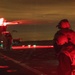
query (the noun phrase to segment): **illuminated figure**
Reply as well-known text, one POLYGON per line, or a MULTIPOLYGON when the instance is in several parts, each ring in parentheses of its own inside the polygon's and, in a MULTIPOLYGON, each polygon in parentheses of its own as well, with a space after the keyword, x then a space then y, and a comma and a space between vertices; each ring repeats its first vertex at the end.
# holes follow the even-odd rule
POLYGON ((61 20, 57 26, 59 30, 60 31, 57 31, 54 37, 54 48, 59 62, 58 69, 58 75, 75 75, 71 72, 73 71, 73 66, 75 65, 74 61, 75 62, 75 61, 71 60, 74 58, 75 58, 74 54, 75 56, 75 33, 71 28, 70 30, 70 25, 67 19, 62 19, 64 20, 61 20))
POLYGON ((7 29, 7 26, 9 24, 19 24, 17 22, 13 23, 14 22, 5 22, 7 21, 3 18, 0 18, 0 46, 5 50, 10 50, 12 45, 12 36, 10 32, 5 30, 7 29))

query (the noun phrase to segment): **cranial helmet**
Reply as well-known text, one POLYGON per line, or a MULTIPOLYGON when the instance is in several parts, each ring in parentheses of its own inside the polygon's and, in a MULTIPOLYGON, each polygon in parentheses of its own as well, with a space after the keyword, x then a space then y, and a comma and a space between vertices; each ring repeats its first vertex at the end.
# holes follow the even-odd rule
POLYGON ((61 20, 57 26, 59 29, 68 28, 70 28, 70 25, 68 20, 66 19, 62 19, 64 20, 61 20))
POLYGON ((56 43, 59 45, 65 45, 63 44, 68 43, 68 39, 67 36, 62 34, 63 35, 59 35, 57 38, 56 43))

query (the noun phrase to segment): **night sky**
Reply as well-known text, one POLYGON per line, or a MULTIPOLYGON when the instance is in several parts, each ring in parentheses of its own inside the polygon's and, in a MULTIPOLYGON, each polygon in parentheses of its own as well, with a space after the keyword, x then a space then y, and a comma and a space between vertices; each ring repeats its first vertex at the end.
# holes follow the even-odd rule
POLYGON ((14 38, 19 38, 19 37, 23 39, 24 40, 49 40, 53 39, 53 37, 55 33, 57 30, 56 26, 61 19, 66 18, 70 21, 71 27, 73 29, 75 29, 74 24, 75 26, 75 0, 0 0, 0 17, 3 17, 9 21, 18 21, 18 19, 21 23, 21 21, 25 21, 25 24, 16 25, 8 26, 8 29, 12 34, 14 38), (15 30, 17 31, 14 31, 15 30))

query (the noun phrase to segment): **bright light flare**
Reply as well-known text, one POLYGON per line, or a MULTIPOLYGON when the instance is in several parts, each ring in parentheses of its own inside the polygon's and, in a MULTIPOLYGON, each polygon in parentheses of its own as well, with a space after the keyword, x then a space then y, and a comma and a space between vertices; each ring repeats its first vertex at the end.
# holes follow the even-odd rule
POLYGON ((12 25, 17 24, 19 23, 17 22, 5 22, 7 21, 3 18, 0 18, 0 26, 12 25))
POLYGON ((0 26, 4 26, 4 18, 0 18, 0 26))
POLYGON ((32 45, 28 45, 28 48, 32 47, 30 46, 32 45))
POLYGON ((36 46, 37 45, 33 45, 34 49, 36 46))
POLYGON ((7 22, 7 20, 3 18, 0 18, 0 26, 13 25, 17 24, 28 25, 35 24, 33 25, 38 24, 38 25, 41 24, 46 24, 50 22, 47 20, 18 20, 10 22, 7 22))
POLYGON ((18 24, 18 22, 5 22, 4 25, 11 25, 18 24))

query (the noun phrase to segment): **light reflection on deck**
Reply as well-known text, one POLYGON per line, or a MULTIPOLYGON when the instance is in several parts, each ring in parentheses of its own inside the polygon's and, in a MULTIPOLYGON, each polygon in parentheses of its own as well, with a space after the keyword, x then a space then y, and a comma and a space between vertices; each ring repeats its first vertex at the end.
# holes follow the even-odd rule
POLYGON ((32 46, 30 45, 26 46, 22 45, 23 46, 12 46, 12 49, 28 49, 39 48, 53 48, 53 45, 48 46, 44 46, 42 45, 43 46, 36 45, 38 46, 34 45, 32 46))

